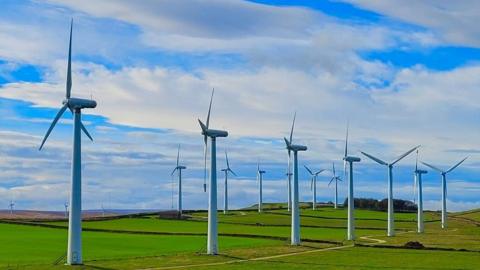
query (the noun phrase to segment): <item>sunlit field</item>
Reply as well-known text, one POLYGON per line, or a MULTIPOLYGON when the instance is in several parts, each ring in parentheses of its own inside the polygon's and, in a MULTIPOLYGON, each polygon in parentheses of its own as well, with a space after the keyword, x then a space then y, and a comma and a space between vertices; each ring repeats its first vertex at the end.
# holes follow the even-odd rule
MULTIPOLYGON (((346 241, 346 210, 323 207, 316 210, 301 209, 301 231, 302 245, 295 247, 289 246, 290 226, 290 214, 284 209, 271 210, 267 208, 264 213, 248 210, 231 211, 227 214, 219 213, 219 236, 220 256, 205 256, 206 236, 206 212, 186 212, 182 220, 161 218, 156 214, 144 215, 83 222, 83 234, 85 269, 130 269, 155 268, 195 265, 196 269, 262 269, 268 266, 280 269, 303 269, 307 268, 336 269, 370 269, 374 268, 405 269, 404 260, 408 259, 410 268, 435 269, 478 269, 480 265, 480 228, 474 223, 461 217, 475 218, 477 212, 459 213, 453 214, 448 229, 441 230, 438 213, 426 212, 426 233, 416 234, 416 213, 399 213, 395 215, 397 232, 396 237, 386 237, 386 213, 366 210, 356 210, 357 241, 346 241), (408 241, 417 241, 424 245, 424 250, 404 248, 408 241)), ((39 222, 25 224, 0 224, 1 245, 7 248, 0 250, 0 267, 24 269, 64 269, 67 234, 67 223, 63 221, 39 222)))

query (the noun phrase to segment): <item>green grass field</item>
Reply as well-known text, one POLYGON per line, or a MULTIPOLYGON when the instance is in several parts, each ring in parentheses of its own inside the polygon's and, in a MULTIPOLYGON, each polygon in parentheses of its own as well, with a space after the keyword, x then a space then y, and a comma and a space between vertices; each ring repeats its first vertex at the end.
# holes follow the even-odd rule
MULTIPOLYGON (((303 241, 301 246, 293 247, 288 244, 290 233, 290 216, 286 210, 268 210, 260 214, 254 211, 232 211, 226 215, 219 213, 219 245, 221 254, 217 256, 205 256, 206 236, 206 212, 196 212, 189 214, 186 220, 161 219, 154 215, 131 218, 83 222, 84 264, 80 269, 140 269, 195 265, 195 269, 353 269, 480 269, 480 227, 474 222, 480 215, 478 211, 452 214, 448 229, 441 230, 437 212, 426 212, 426 231, 423 235, 414 232, 416 225, 414 213, 395 213, 397 233, 396 237, 386 237, 386 212, 356 210, 357 239, 354 243, 346 240, 346 210, 323 207, 315 211, 308 209, 301 209, 301 236, 303 241), (420 241, 429 250, 416 250, 401 248, 409 241, 420 241)), ((0 269, 68 269, 61 259, 58 265, 52 264, 66 253, 67 224, 63 222, 44 222, 36 224, 24 225, 0 223, 0 269), (49 228, 44 226, 55 225, 59 228, 49 228)))

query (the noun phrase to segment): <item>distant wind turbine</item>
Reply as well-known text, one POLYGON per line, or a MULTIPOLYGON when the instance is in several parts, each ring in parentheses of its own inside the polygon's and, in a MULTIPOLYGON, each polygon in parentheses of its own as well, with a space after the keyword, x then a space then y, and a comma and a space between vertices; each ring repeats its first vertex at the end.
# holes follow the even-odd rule
POLYGON ((423 200, 422 179, 422 175, 429 173, 425 170, 419 170, 418 167, 418 150, 417 148, 416 155, 415 172, 415 178, 414 182, 415 188, 418 184, 418 192, 417 221, 417 232, 419 233, 423 233, 424 231, 424 227, 423 206, 423 200))
POLYGON ((333 175, 328 185, 329 186, 334 180, 335 182, 335 191, 334 204, 334 208, 337 209, 338 201, 338 181, 342 181, 340 177, 336 175, 335 165, 336 164, 332 163, 332 171, 333 175))
POLYGON ((355 240, 355 228, 354 205, 354 200, 353 177, 353 163, 362 161, 360 158, 348 155, 348 133, 349 127, 347 123, 347 128, 345 144, 344 155, 344 170, 346 167, 346 163, 350 164, 349 165, 349 173, 345 169, 344 173, 349 176, 348 187, 348 210, 347 233, 347 240, 355 240))
POLYGON ((12 199, 9 204, 10 210, 10 214, 13 215, 15 203, 14 203, 12 199))
POLYGON ((309 169, 305 164, 304 166, 307 171, 308 171, 311 176, 311 183, 310 188, 312 191, 312 209, 315 210, 316 208, 316 184, 318 175, 324 171, 323 169, 316 172, 315 173, 309 169))
POLYGON ((85 108, 95 108, 98 104, 93 100, 75 98, 71 97, 72 78, 71 69, 71 53, 73 20, 72 19, 70 30, 70 36, 67 71, 66 96, 62 103, 64 104, 55 117, 43 140, 39 149, 41 150, 48 137, 58 121, 68 108, 74 115, 73 142, 73 157, 71 171, 72 180, 71 184, 70 203, 70 210, 68 238, 67 265, 74 265, 82 264, 83 260, 82 261, 81 221, 81 149, 81 130, 85 133, 90 140, 93 140, 81 121, 81 110, 85 108))
POLYGON ((217 186, 216 163, 216 137, 228 137, 228 131, 210 129, 209 126, 211 107, 213 99, 214 91, 213 89, 212 91, 209 108, 205 125, 199 118, 198 120, 201 127, 204 138, 205 149, 204 154, 204 162, 205 166, 204 171, 204 192, 206 189, 206 180, 207 170, 206 166, 207 164, 208 136, 211 140, 211 151, 210 174, 209 196, 208 215, 207 249, 207 254, 214 255, 218 254, 218 246, 217 213, 217 186))
POLYGON ((416 146, 408 151, 401 155, 391 163, 388 163, 380 159, 373 156, 362 151, 361 153, 370 159, 382 165, 387 166, 388 170, 388 221, 387 236, 395 236, 394 223, 394 217, 393 194, 393 177, 392 170, 394 165, 401 160, 421 146, 416 146))
POLYGON ((178 201, 177 210, 179 215, 181 216, 182 214, 182 170, 186 169, 188 167, 179 164, 180 145, 178 145, 177 156, 176 162, 176 166, 172 172, 171 175, 172 177, 177 170, 178 172, 178 201))
POLYGON ((67 218, 68 216, 68 205, 69 207, 68 202, 65 202, 64 205, 65 210, 64 213, 64 217, 67 218))
POLYGON ((434 166, 424 162, 422 162, 425 166, 429 167, 434 170, 440 173, 442 178, 442 228, 447 228, 447 211, 446 202, 447 192, 446 175, 451 172, 455 169, 467 159, 469 157, 466 157, 449 169, 445 171, 442 170, 434 166))
POLYGON ((235 176, 237 176, 233 170, 232 171, 229 165, 229 161, 228 157, 227 150, 225 150, 225 156, 226 164, 226 168, 225 168, 220 171, 223 171, 225 176, 224 185, 224 214, 227 214, 228 210, 228 173, 230 172, 235 176))
POLYGON ((295 145, 292 143, 294 126, 295 122, 295 115, 292 126, 289 139, 284 138, 288 152, 289 156, 292 151, 294 155, 293 170, 293 191, 291 211, 292 212, 291 245, 300 245, 300 229, 299 206, 299 200, 298 177, 298 151, 307 151, 307 146, 301 145, 295 145))
POLYGON ((263 174, 267 173, 266 172, 266 171, 260 169, 260 166, 258 161, 257 166, 257 180, 259 189, 258 206, 258 211, 260 214, 263 210, 263 174))

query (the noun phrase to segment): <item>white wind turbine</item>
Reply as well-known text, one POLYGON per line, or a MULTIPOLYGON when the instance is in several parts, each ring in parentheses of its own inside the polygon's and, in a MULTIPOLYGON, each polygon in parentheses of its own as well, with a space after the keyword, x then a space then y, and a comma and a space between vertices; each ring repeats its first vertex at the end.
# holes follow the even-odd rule
POLYGON ((301 145, 296 145, 292 144, 294 124, 295 124, 295 115, 292 126, 289 140, 286 138, 284 138, 288 152, 289 156, 292 151, 294 155, 293 170, 293 189, 291 211, 292 215, 291 234, 291 245, 300 245, 300 227, 299 204, 299 200, 298 177, 298 151, 307 151, 307 146, 301 145))
POLYGON ((82 130, 92 141, 92 138, 84 126, 81 121, 81 110, 85 108, 95 108, 97 104, 96 101, 71 97, 72 78, 71 71, 71 53, 72 37, 73 19, 70 29, 70 36, 67 71, 66 96, 62 103, 64 104, 55 117, 44 138, 39 149, 41 150, 48 137, 58 121, 68 108, 74 115, 73 142, 73 154, 71 172, 71 177, 70 208, 68 239, 67 264, 72 265, 82 264, 83 260, 82 261, 81 221, 81 135, 82 130))
POLYGON ((362 161, 360 158, 348 155, 348 134, 349 128, 347 123, 346 139, 345 141, 344 158, 343 156, 344 164, 344 174, 349 176, 348 187, 348 210, 347 233, 347 240, 355 240, 355 228, 354 205, 354 201, 353 178, 353 163, 362 161), (346 167, 347 162, 349 165, 349 171, 347 174, 346 167))
POLYGON ((382 160, 371 155, 361 151, 361 153, 370 159, 382 165, 387 166, 388 170, 388 219, 387 236, 395 236, 394 223, 394 217, 393 194, 393 173, 392 175, 393 166, 421 146, 416 146, 408 151, 401 155, 391 163, 388 163, 382 160))
POLYGON ((10 214, 13 215, 15 203, 14 203, 12 199, 9 204, 10 210, 10 214))
POLYGON ((424 231, 424 227, 423 206, 423 200, 422 179, 422 175, 429 173, 425 170, 419 170, 418 167, 418 150, 417 148, 416 155, 417 153, 416 158, 415 170, 414 174, 415 176, 414 181, 414 185, 416 188, 418 183, 418 192, 417 221, 417 232, 419 233, 423 233, 424 231))
POLYGON ((68 216, 68 205, 69 207, 68 202, 65 202, 64 205, 65 210, 64 213, 64 217, 67 218, 68 216))
POLYGON ((230 172, 235 176, 237 176, 233 170, 232 171, 229 165, 229 161, 228 157, 227 150, 225 150, 226 168, 225 168, 220 171, 223 171, 225 176, 224 181, 224 214, 227 214, 228 210, 228 173, 230 172))
POLYGON ((260 169, 260 166, 258 161, 257 166, 257 181, 259 189, 258 206, 258 211, 260 214, 263 210, 262 205, 263 207, 263 175, 264 173, 265 175, 266 171, 260 169))
POLYGON ((335 165, 336 164, 332 163, 332 171, 333 175, 328 185, 329 187, 333 180, 334 182, 335 180, 335 190, 334 205, 334 209, 337 209, 338 201, 338 181, 342 181, 342 179, 338 176, 336 174, 335 165))
POLYGON ((423 164, 440 173, 442 178, 442 228, 447 228, 447 211, 446 202, 447 192, 446 175, 451 172, 455 169, 467 159, 469 157, 466 157, 449 169, 445 171, 442 170, 434 166, 424 162, 422 162, 423 164))
POLYGON ((177 210, 180 217, 182 214, 182 170, 186 169, 188 167, 179 164, 179 157, 180 149, 180 145, 178 145, 177 156, 176 162, 176 166, 172 172, 171 174, 172 178, 174 174, 177 170, 178 172, 178 201, 177 210))
POLYGON ((324 171, 323 169, 318 171, 314 173, 305 165, 304 166, 307 171, 308 171, 311 176, 311 183, 310 188, 312 191, 312 209, 315 210, 316 208, 316 184, 318 175, 324 171))
POLYGON ((214 255, 218 254, 218 246, 217 213, 217 185, 216 162, 216 137, 228 137, 228 131, 210 129, 209 126, 211 107, 214 93, 214 90, 212 90, 211 99, 205 125, 199 118, 198 121, 201 127, 204 138, 205 149, 204 154, 204 166, 205 164, 204 173, 204 191, 206 190, 207 162, 208 138, 211 138, 211 151, 210 174, 209 196, 208 215, 207 247, 207 254, 214 255))

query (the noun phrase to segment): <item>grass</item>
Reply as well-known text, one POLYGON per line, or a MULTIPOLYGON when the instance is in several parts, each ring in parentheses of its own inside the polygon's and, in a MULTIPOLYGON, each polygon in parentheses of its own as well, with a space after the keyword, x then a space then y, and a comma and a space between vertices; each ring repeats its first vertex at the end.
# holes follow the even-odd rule
MULTIPOLYGON (((88 261, 102 259, 111 259, 128 257, 170 255, 185 252, 204 252, 206 240, 205 236, 160 236, 94 232, 83 232, 84 259, 88 261)), ((0 224, 0 247, 0 266, 10 265, 40 263, 52 263, 66 252, 67 231, 63 230, 29 226, 5 224, 0 224)), ((239 248, 249 248, 258 246, 283 244, 282 242, 266 239, 258 239, 227 237, 219 237, 220 247, 224 249, 239 248)))
MULTIPOLYGON (((385 237, 386 213, 373 211, 356 210, 358 244, 374 244, 373 240, 359 238, 365 236, 387 242, 382 244, 391 247, 386 248, 358 246, 354 247, 342 246, 352 244, 345 240, 346 211, 342 209, 321 208, 315 211, 308 209, 301 209, 301 224, 309 227, 301 227, 302 239, 334 241, 341 245, 303 241, 301 246, 291 247, 286 240, 290 235, 290 217, 288 211, 273 209, 261 214, 254 211, 232 211, 225 215, 219 213, 219 234, 236 234, 238 237, 220 236, 219 241, 221 256, 205 256, 206 232, 205 212, 192 213, 192 220, 178 220, 160 219, 154 216, 83 222, 83 227, 87 229, 83 234, 85 266, 79 269, 135 269, 230 262, 224 265, 198 266, 198 269, 327 269, 480 269, 480 228, 473 222, 480 213, 475 211, 453 214, 449 220, 449 229, 442 230, 438 221, 438 214, 434 212, 426 212, 426 231, 423 235, 413 232, 416 226, 415 213, 396 213, 397 237, 385 237), (466 249, 474 252, 427 250, 410 250, 399 248, 409 241, 419 241, 428 248, 445 249, 466 249), (240 261, 254 258, 305 251, 312 252, 274 258, 249 261, 240 261), (321 249, 335 246, 343 249, 322 251, 321 249), (187 233, 196 235, 161 235, 162 233, 177 234, 187 233), (274 240, 267 237, 279 237, 284 240, 274 240), (87 231, 93 229, 102 231, 87 231)), ((7 224, 0 224, 0 269, 71 269, 60 264, 53 267, 52 262, 65 253, 67 232, 65 222, 48 222, 64 228, 49 228, 34 226, 7 224)))

